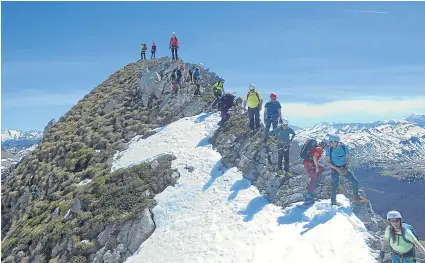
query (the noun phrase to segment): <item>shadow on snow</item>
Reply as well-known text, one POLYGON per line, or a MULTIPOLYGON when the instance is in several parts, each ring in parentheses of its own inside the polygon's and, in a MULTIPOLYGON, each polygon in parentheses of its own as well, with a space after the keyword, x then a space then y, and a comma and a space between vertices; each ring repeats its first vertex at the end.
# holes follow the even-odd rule
POLYGON ((238 214, 245 215, 246 217, 242 220, 246 222, 247 222, 251 221, 254 217, 254 215, 261 211, 266 205, 270 204, 268 200, 265 198, 261 196, 258 196, 250 201, 246 209, 238 212, 238 214))
POLYGON ((249 179, 243 178, 234 183, 231 188, 232 193, 230 195, 229 194, 228 201, 230 201, 234 200, 237 196, 239 192, 239 191, 247 189, 251 186, 251 182, 249 179))
POLYGON ((211 137, 212 136, 206 136, 206 137, 199 141, 199 142, 196 146, 196 148, 201 147, 203 147, 211 145, 210 141, 211 137))
POLYGON ((223 175, 227 170, 226 166, 223 164, 221 160, 219 160, 214 166, 211 171, 210 175, 211 177, 208 182, 204 185, 202 190, 205 191, 209 189, 217 178, 223 175))
POLYGON ((290 210, 286 215, 279 217, 277 221, 278 221, 279 225, 282 224, 286 224, 301 223, 308 222, 303 227, 304 230, 300 232, 301 236, 319 225, 324 224, 330 220, 338 213, 348 216, 352 216, 353 212, 351 208, 342 206, 337 208, 333 207, 330 204, 320 203, 312 206, 318 210, 318 214, 314 215, 311 219, 303 214, 307 209, 302 209, 295 207, 290 210))
POLYGON ((195 123, 199 123, 205 121, 206 118, 209 117, 210 114, 204 114, 196 118, 195 123))

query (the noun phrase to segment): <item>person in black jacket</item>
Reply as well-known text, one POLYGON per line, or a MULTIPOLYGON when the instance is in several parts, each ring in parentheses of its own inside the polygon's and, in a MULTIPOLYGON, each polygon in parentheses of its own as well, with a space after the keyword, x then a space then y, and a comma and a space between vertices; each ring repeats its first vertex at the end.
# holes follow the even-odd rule
POLYGON ((234 95, 230 93, 227 93, 225 94, 219 98, 219 100, 217 104, 217 107, 221 114, 221 120, 218 124, 219 126, 223 126, 226 121, 230 118, 228 111, 233 105, 234 107, 234 101, 235 97, 234 95))

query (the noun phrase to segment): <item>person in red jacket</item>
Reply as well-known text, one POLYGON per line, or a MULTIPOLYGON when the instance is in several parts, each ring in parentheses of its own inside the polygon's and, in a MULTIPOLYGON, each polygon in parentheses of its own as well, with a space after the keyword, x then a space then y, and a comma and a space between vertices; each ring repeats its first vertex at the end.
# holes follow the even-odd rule
POLYGON ((324 167, 319 163, 319 161, 325 149, 329 144, 327 140, 323 139, 320 144, 315 146, 309 155, 309 159, 304 161, 303 163, 307 173, 310 175, 310 181, 307 187, 307 192, 304 196, 305 200, 305 204, 310 204, 314 203, 315 194, 314 192, 317 186, 317 183, 324 171, 324 167))
POLYGON ((155 58, 156 49, 156 45, 154 41, 151 48, 151 59, 154 58, 155 58))
POLYGON ((173 32, 170 40, 169 47, 170 48, 172 52, 172 56, 173 60, 178 60, 178 57, 177 50, 179 47, 179 43, 178 39, 175 34, 175 32, 173 32))

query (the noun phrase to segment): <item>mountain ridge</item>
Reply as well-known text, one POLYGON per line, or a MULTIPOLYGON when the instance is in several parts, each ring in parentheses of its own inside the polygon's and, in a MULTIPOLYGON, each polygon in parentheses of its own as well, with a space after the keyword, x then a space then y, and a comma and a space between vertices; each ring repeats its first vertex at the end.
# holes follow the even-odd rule
MULTIPOLYGON (((181 174, 170 165, 176 157, 172 155, 161 155, 142 163, 137 163, 116 170, 112 169, 113 160, 128 149, 129 142, 152 136, 172 122, 206 112, 214 98, 210 87, 219 77, 213 72, 203 69, 201 84, 205 88, 200 96, 194 96, 195 86, 186 82, 176 95, 172 95, 171 72, 181 63, 167 58, 139 61, 125 66, 114 73, 90 92, 48 129, 38 147, 22 159, 2 185, 2 262, 96 262, 100 263, 121 262, 136 251, 155 229, 154 216, 151 211, 156 204, 155 196, 169 186, 174 186, 181 174)), ((270 158, 264 150, 258 151, 258 139, 248 135, 247 116, 238 114, 232 117, 230 123, 235 120, 239 122, 229 130, 225 127, 216 131, 211 140, 216 147, 231 147, 219 150, 227 164, 238 164, 242 168, 250 168, 248 161, 236 153, 235 148, 251 153, 247 158, 266 166, 270 158), (216 140, 222 134, 221 141, 216 140)), ((257 185, 260 192, 272 200, 279 200, 276 205, 285 206, 303 197, 298 186, 307 179, 305 174, 295 177, 280 189, 274 173, 266 169, 254 174, 246 174, 257 185)), ((373 233, 382 230, 382 220, 373 213, 370 205, 363 212, 362 208, 355 208, 361 219, 373 233)), ((330 181, 320 191, 325 194, 330 181)), ((347 186, 343 184, 343 192, 348 195, 347 186)), ((271 155, 270 159, 275 166, 275 156, 271 155)))

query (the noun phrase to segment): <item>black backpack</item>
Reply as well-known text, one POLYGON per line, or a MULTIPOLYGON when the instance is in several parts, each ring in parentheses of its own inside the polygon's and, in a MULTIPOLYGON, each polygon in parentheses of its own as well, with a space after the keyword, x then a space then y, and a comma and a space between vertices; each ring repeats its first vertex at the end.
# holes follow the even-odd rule
POLYGON ((219 109, 224 108, 232 108, 230 107, 234 106, 234 100, 235 96, 231 94, 228 93, 224 95, 219 99, 218 106, 219 109))
POLYGON ((302 159, 305 161, 311 161, 312 157, 311 158, 310 154, 312 151, 317 145, 317 140, 313 139, 308 139, 304 144, 302 148, 301 147, 300 155, 301 159, 302 159))

